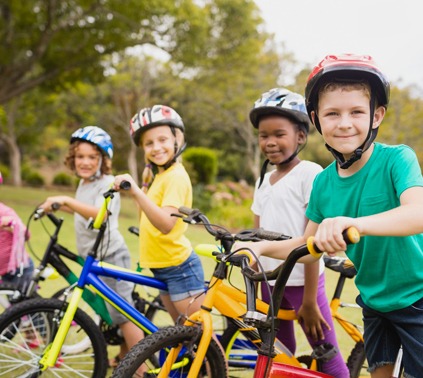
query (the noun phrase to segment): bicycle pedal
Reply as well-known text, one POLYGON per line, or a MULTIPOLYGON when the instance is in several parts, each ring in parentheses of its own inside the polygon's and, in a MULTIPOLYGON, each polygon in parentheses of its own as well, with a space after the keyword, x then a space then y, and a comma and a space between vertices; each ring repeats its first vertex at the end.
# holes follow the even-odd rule
POLYGON ((320 345, 315 348, 314 349, 311 355, 312 358, 315 359, 320 362, 324 363, 332 359, 338 352, 337 350, 332 344, 328 343, 325 343, 320 345))

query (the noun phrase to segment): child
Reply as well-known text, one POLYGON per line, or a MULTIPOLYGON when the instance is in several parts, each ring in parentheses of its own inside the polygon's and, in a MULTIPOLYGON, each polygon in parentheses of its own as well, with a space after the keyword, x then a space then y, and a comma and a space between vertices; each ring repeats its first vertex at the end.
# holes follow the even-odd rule
POLYGON ((192 188, 190 179, 182 164, 177 159, 185 147, 184 138, 184 124, 178 113, 172 108, 162 105, 154 105, 153 107, 143 109, 132 118, 130 126, 130 133, 135 144, 143 148, 146 159, 152 170, 157 172, 150 186, 148 182, 143 183, 142 188, 148 187, 147 193, 137 186, 132 177, 127 174, 116 177, 114 186, 117 190, 121 181, 129 181, 131 185, 130 193, 141 211, 140 228, 140 265, 151 270, 155 277, 167 283, 169 292, 161 292, 161 299, 175 322, 180 315, 190 314, 200 309, 202 300, 199 296, 204 290, 204 275, 200 259, 193 251, 191 244, 184 234, 188 226, 179 218, 170 215, 177 212, 180 206, 192 207, 192 188))
MULTIPOLYGON (((262 174, 256 185, 252 210, 255 215, 254 219, 255 227, 261 227, 267 230, 282 232, 293 237, 303 235, 307 221, 305 214, 314 177, 323 170, 319 165, 308 161, 301 161, 297 155, 306 142, 309 129, 309 121, 303 96, 282 88, 276 88, 262 95, 250 113, 250 119, 254 127, 258 129, 259 146, 266 159, 262 170, 262 174), (265 175, 266 168, 269 162, 276 167, 265 175)), ((313 264, 296 264, 287 284, 280 308, 294 308, 309 342, 312 348, 324 343, 329 343, 339 350, 334 330, 330 309, 325 291, 324 268, 323 260, 313 264)), ((335 377, 343 378, 348 376, 348 370, 342 356, 338 353, 330 361, 323 364, 322 371, 335 377)), ((280 321, 277 337, 295 354, 296 345, 293 321, 280 321)), ((260 262, 265 270, 272 270, 281 264, 280 260, 261 256, 260 262)), ((270 302, 270 293, 267 286, 261 285, 262 297, 266 302, 270 302)))
MULTIPOLYGON (((327 56, 311 71, 306 88, 306 99, 308 114, 336 160, 323 171, 315 180, 306 214, 309 220, 304 236, 315 235, 316 246, 330 254, 347 250, 341 231, 354 225, 364 237, 359 243, 348 247, 347 254, 357 269, 356 284, 360 293, 356 301, 363 307, 365 349, 372 377, 390 377, 399 348, 403 347, 403 358, 405 377, 420 377, 423 369, 423 290, 423 178, 415 153, 408 146, 390 146, 373 142, 385 114, 389 99, 389 83, 371 57, 347 54, 338 56, 327 56)), ((264 242, 257 246, 257 253, 284 259, 292 248, 304 242, 304 237, 287 242, 264 242)))
MULTIPOLYGON (((32 278, 34 267, 33 261, 28 254, 25 248, 25 241, 29 239, 29 233, 26 227, 13 209, 0 202, 0 272, 1 280, 6 283, 10 283, 17 286, 20 290, 24 291, 32 278)), ((2 176, 0 172, 0 185, 2 182, 2 176)))
MULTIPOLYGON (((104 200, 103 193, 110 189, 111 185, 114 181, 111 171, 113 152, 113 147, 110 135, 97 126, 89 126, 76 130, 71 136, 69 149, 65 163, 80 179, 75 198, 67 196, 55 196, 47 198, 41 206, 45 211, 52 211, 52 203, 59 203, 60 209, 74 214, 74 220, 78 254, 86 258, 92 247, 96 237, 96 231, 87 228, 89 221, 95 218, 104 200)), ((101 246, 100 255, 104 261, 129 269, 131 268, 129 251, 121 234, 118 229, 118 221, 120 206, 120 197, 118 193, 110 203, 111 216, 101 246)), ((110 367, 115 367, 128 350, 144 336, 141 330, 111 306, 107 304, 113 323, 118 324, 125 340, 121 346, 120 353, 113 359, 109 361, 110 367)), ((122 280, 118 281, 112 278, 105 277, 101 278, 123 298, 133 305, 132 296, 133 284, 122 280)))

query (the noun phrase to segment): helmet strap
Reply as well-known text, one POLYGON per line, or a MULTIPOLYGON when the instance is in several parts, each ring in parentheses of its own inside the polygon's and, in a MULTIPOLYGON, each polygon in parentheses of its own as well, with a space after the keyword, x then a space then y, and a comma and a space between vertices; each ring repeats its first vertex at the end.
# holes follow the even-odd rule
POLYGON ((171 130, 171 131, 175 138, 174 149, 174 154, 173 158, 163 165, 159 166, 160 167, 164 168, 164 170, 166 170, 172 166, 176 161, 178 157, 182 154, 182 152, 186 149, 187 145, 185 142, 179 149, 178 146, 176 138, 176 132, 175 127, 171 126, 169 126, 171 130))
POLYGON ((259 183, 258 188, 262 185, 267 169, 269 163, 272 165, 283 165, 287 164, 293 160, 303 149, 307 143, 303 143, 300 147, 297 147, 296 151, 287 159, 277 164, 270 163, 269 159, 266 159, 263 164, 260 173, 260 179, 259 183))

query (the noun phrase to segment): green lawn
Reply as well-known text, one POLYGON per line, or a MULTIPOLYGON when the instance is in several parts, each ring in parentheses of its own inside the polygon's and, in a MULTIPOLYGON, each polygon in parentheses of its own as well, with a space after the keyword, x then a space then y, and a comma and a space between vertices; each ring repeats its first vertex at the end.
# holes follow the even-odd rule
MULTIPOLYGON (((74 192, 62 189, 49 190, 45 189, 19 188, 2 185, 0 189, 0 198, 3 203, 14 208, 25 223, 36 208, 47 196, 67 194, 73 196, 74 192)), ((119 221, 121 231, 131 252, 134 269, 138 260, 138 239, 127 231, 128 227, 138 225, 137 212, 132 200, 123 194, 121 211, 119 221)), ((31 246, 34 253, 35 264, 37 264, 37 257, 41 257, 48 242, 49 237, 45 229, 40 221, 32 221, 30 225, 31 239, 31 246)), ((59 242, 71 250, 75 251, 75 238, 73 226, 73 219, 71 215, 60 212, 65 220, 59 238, 59 242)), ((214 239, 202 228, 195 226, 189 226, 187 234, 193 245, 200 243, 214 243, 214 239)), ((47 296, 65 285, 65 281, 60 278, 54 281, 48 281, 42 286, 41 294, 47 296)), ((336 325, 339 343, 342 351, 350 351, 353 344, 348 335, 336 325)), ((343 295, 343 301, 354 303, 357 291, 352 281, 348 279, 343 295)), ((327 270, 326 279, 326 286, 329 300, 331 299, 336 283, 336 274, 327 270)), ((305 354, 310 351, 300 329, 298 335, 298 354, 305 354)), ((344 317, 360 323, 361 311, 357 309, 346 309, 344 317)), ((206 278, 211 276, 215 264, 208 259, 202 257, 206 278)), ((233 281, 242 287, 240 275, 236 273, 233 281)), ((45 218, 44 225, 51 233, 52 228, 49 221, 45 218)), ((116 347, 110 347, 110 356, 116 355, 116 347)))

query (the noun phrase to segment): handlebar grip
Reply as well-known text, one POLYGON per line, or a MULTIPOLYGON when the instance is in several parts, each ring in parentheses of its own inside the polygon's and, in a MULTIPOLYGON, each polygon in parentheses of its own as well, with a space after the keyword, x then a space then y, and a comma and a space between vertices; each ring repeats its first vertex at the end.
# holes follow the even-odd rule
POLYGON ((184 206, 182 206, 178 208, 178 211, 182 214, 189 216, 190 215, 194 212, 194 209, 189 208, 184 206))
POLYGON ((52 210, 56 211, 56 210, 60 209, 61 206, 62 205, 56 202, 53 202, 51 206, 52 210))
POLYGON ((121 182, 119 186, 121 190, 122 189, 125 190, 129 190, 131 187, 131 183, 129 181, 125 181, 125 180, 121 182))
MULTIPOLYGON (((344 230, 342 234, 345 242, 348 244, 355 244, 359 242, 360 240, 360 235, 358 231, 355 227, 349 227, 348 229, 344 230)), ((309 237, 307 240, 307 248, 310 254, 316 258, 320 258, 320 257, 323 252, 319 250, 319 249, 314 243, 314 237, 309 237)))
POLYGON ((260 228, 258 229, 257 230, 257 236, 258 238, 272 241, 273 240, 286 240, 292 238, 288 236, 281 233, 270 231, 265 230, 265 229, 260 228))

